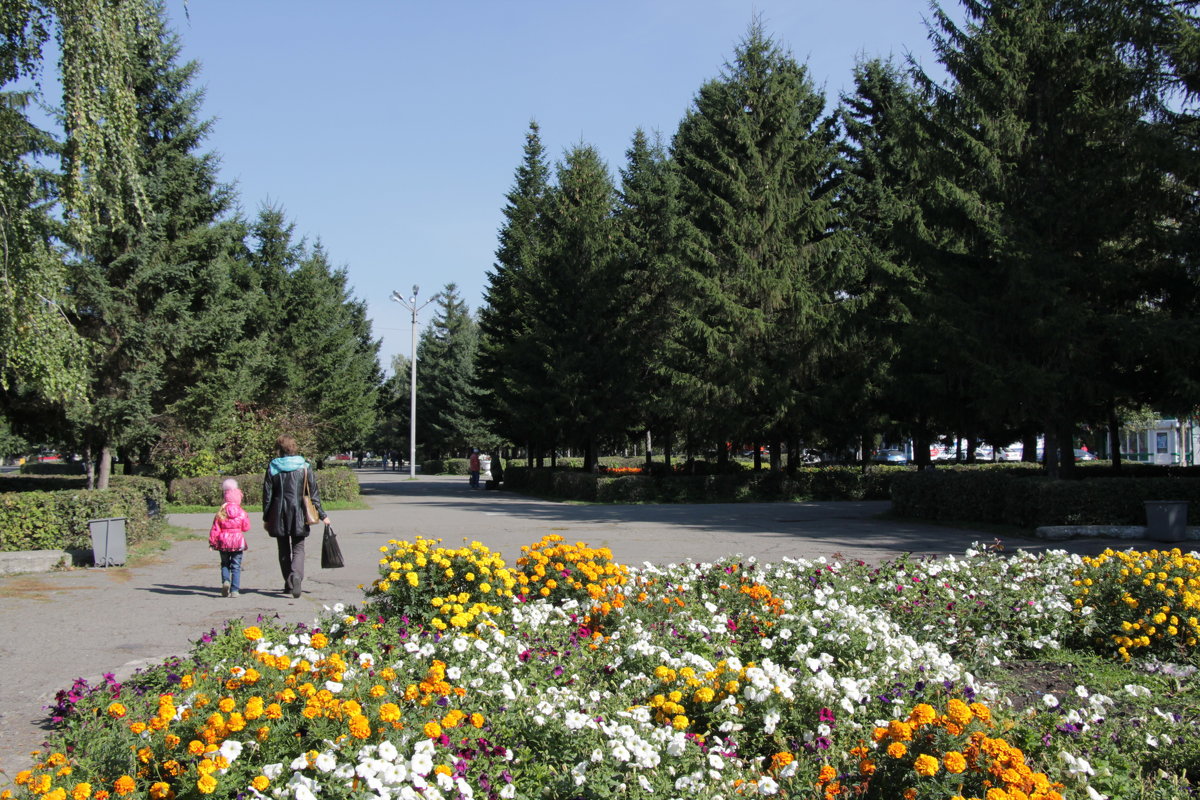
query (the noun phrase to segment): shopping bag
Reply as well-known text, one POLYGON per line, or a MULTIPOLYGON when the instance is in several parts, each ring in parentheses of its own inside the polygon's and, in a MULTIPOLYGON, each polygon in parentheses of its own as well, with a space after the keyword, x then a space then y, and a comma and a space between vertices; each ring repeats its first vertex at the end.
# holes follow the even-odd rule
POLYGON ((321 558, 321 568, 326 569, 344 567, 344 561, 342 553, 332 526, 327 524, 324 529, 321 558))

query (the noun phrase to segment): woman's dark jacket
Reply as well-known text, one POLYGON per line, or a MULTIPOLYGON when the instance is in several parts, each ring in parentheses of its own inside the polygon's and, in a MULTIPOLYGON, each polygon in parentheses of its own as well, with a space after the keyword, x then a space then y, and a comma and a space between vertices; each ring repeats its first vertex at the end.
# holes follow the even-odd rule
POLYGON ((320 517, 324 519, 326 515, 322 506, 315 474, 310 465, 306 463, 303 467, 287 471, 280 471, 273 475, 270 467, 265 474, 263 488, 263 521, 268 534, 273 537, 288 536, 303 538, 309 534, 309 526, 305 524, 302 498, 304 490, 304 478, 308 476, 308 490, 320 517))

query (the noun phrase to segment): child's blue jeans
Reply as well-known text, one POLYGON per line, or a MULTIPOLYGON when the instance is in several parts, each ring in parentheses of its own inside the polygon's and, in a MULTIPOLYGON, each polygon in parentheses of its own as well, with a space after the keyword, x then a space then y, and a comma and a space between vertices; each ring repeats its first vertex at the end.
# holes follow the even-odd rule
POLYGON ((230 584, 231 591, 240 591, 240 579, 243 551, 221 551, 221 574, 222 584, 226 583, 230 584))

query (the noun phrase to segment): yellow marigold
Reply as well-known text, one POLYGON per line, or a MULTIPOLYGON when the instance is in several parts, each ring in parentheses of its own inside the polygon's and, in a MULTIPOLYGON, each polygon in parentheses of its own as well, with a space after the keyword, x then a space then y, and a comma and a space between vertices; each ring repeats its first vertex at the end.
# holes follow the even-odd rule
POLYGON ((440 724, 436 721, 429 721, 423 727, 423 732, 428 738, 433 739, 440 737, 442 734, 442 729, 440 724))
POLYGON ((129 730, 136 735, 140 735, 146 731, 148 726, 144 722, 138 721, 130 723, 129 730))
POLYGON ((257 626, 248 626, 243 630, 243 634, 247 640, 254 641, 263 638, 263 634, 261 628, 257 626))
POLYGON ((394 703, 385 703, 380 706, 378 714, 381 721, 389 723, 398 722, 401 718, 401 711, 398 705, 394 703))
POLYGON ((197 781, 196 785, 198 790, 203 794, 211 794, 217 789, 217 780, 210 774, 203 774, 197 781))
POLYGON ((127 713, 126 707, 119 702, 112 702, 107 708, 107 714, 113 718, 119 718, 124 717, 127 713))
POLYGON ((83 782, 76 785, 72 791, 72 795, 73 800, 87 800, 91 797, 92 791, 92 787, 90 783, 83 782))
POLYGON ((936 774, 940 767, 938 759, 932 755, 926 754, 920 754, 915 760, 913 768, 919 775, 926 777, 930 777, 936 774))
POLYGON ((990 788, 985 795, 985 800, 1010 800, 1008 793, 1004 790, 999 788, 990 788))
POLYGON ((888 745, 886 752, 889 756, 896 759, 902 758, 907 752, 907 748, 902 742, 893 742, 888 745))
POLYGON ((981 703, 977 702, 971 704, 969 708, 976 718, 985 724, 989 724, 991 720, 991 713, 989 708, 981 703))
POLYGON ((476 728, 482 728, 484 724, 485 720, 484 716, 480 713, 476 712, 470 715, 470 723, 476 728))
POLYGON ((43 800, 66 800, 66 793, 65 788, 59 787, 54 789, 45 795, 44 794, 43 800))
POLYGON ((947 772, 954 774, 958 774, 962 772, 966 769, 966 761, 964 756, 960 753, 956 751, 949 751, 943 757, 943 764, 947 772))
POLYGON ((149 790, 149 796, 155 800, 169 800, 174 797, 174 793, 171 789, 170 785, 161 781, 152 784, 149 790))
POLYGON ((270 783, 269 779, 263 775, 259 775, 251 780, 251 785, 256 791, 263 792, 269 787, 270 783))
POLYGON ((686 730, 690 723, 688 719, 685 715, 680 714, 675 716, 672 721, 672 727, 677 730, 682 731, 686 730))
POLYGON ((888 726, 888 735, 894 740, 899 742, 911 740, 912 736, 912 725, 898 720, 892 720, 888 726))
POLYGON ((114 790, 117 794, 122 796, 130 794, 135 790, 136 786, 134 779, 128 775, 121 775, 114 783, 114 790))
POLYGON ((777 770, 781 769, 794 761, 794 757, 790 752, 782 751, 774 754, 771 758, 771 770, 777 770))
POLYGON ((255 733, 255 738, 261 742, 265 741, 269 738, 270 728, 264 725, 258 728, 255 733))

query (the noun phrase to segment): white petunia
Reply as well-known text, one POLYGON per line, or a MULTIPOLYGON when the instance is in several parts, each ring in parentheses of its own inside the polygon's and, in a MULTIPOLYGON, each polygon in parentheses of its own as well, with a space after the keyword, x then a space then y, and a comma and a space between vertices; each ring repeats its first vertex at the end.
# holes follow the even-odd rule
POLYGON ((398 751, 394 744, 390 741, 386 740, 381 742, 378 748, 378 756, 385 761, 394 761, 398 755, 398 751))
POLYGON ((1059 701, 1055 695, 1047 693, 1042 696, 1042 703, 1048 708, 1052 709, 1058 707, 1059 701))
POLYGON ((336 757, 332 753, 324 752, 319 754, 315 760, 315 766, 320 772, 327 773, 332 771, 337 765, 336 757))

